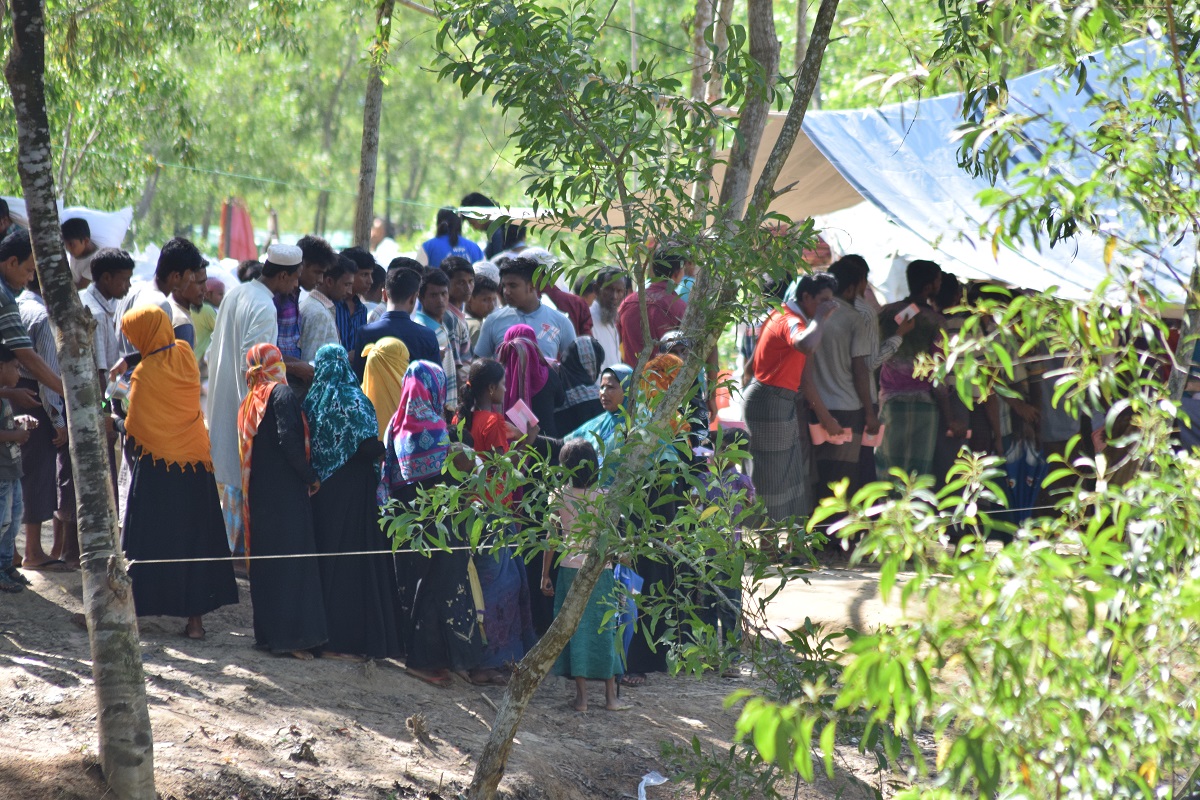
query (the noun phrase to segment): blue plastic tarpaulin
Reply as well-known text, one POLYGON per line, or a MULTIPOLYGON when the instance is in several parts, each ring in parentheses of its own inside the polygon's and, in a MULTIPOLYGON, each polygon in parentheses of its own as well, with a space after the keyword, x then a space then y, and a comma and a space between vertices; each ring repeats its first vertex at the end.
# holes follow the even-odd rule
MULTIPOLYGON (((962 124, 963 96, 953 94, 870 109, 807 112, 803 128, 809 142, 856 192, 945 257, 945 267, 953 272, 956 264, 1018 286, 1041 290, 1056 286, 1063 295, 1077 297, 1090 294, 1108 273, 1104 260, 1105 236, 1083 234, 1051 246, 1044 235, 1038 248, 1029 236, 1013 247, 1000 246, 994 256, 990 230, 995 227, 994 210, 981 205, 977 196, 991 185, 986 177, 972 175, 959 166, 960 145, 956 131, 962 124)), ((1138 41, 1116 52, 1112 63, 1100 55, 1091 56, 1083 82, 1059 68, 1044 69, 1009 80, 1009 111, 1034 118, 1026 127, 1030 145, 1013 153, 1017 160, 1033 160, 1040 141, 1081 134, 1096 123, 1100 112, 1088 104, 1094 96, 1120 98, 1122 90, 1115 82, 1166 62, 1158 42, 1138 41)), ((1178 242, 1163 242, 1143 265, 1144 276, 1169 298, 1182 298, 1179 276, 1186 280, 1193 261, 1194 245, 1190 237, 1178 242)), ((1054 164, 1054 169, 1079 180, 1094 173, 1094 156, 1081 147, 1079 154, 1054 164)), ((1107 223, 1124 238, 1140 238, 1137 223, 1125 208, 1109 208, 1107 223)), ((823 214, 846 207, 839 197, 833 207, 819 211, 823 214)), ((788 185, 790 177, 785 170, 777 185, 788 185)), ((1012 192, 1016 190, 1000 181, 995 187, 1012 192)))

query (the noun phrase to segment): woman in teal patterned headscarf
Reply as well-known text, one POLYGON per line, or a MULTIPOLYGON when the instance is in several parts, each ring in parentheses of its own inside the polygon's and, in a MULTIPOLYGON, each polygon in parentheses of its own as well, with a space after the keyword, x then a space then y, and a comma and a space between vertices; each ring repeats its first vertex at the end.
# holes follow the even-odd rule
POLYGON ((378 425, 374 407, 361 389, 349 362, 347 351, 338 344, 326 344, 318 350, 315 360, 314 380, 304 402, 304 411, 309 424, 313 465, 322 483, 354 456, 363 441, 378 437, 378 425))
MULTIPOLYGON (((383 446, 378 437, 378 423, 374 408, 360 388, 342 346, 329 343, 316 352, 314 380, 303 406, 309 423, 313 465, 320 479, 320 489, 312 499, 317 550, 322 553, 390 551, 390 542, 380 527, 376 492, 383 446)), ((329 638, 324 655, 345 658, 387 658, 400 654, 396 623, 394 566, 389 553, 368 556, 333 556, 319 559, 329 638)))

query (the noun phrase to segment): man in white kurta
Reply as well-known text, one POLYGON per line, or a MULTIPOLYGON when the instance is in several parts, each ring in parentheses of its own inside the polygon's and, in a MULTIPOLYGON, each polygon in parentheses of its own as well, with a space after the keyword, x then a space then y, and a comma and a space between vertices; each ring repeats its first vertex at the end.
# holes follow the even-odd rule
MULTIPOLYGON (((242 500, 241 465, 239 446, 238 411, 247 391, 245 376, 247 352, 256 344, 276 342, 278 334, 277 314, 274 300, 280 276, 264 276, 235 286, 226 294, 219 309, 208 353, 209 369, 209 387, 207 411, 215 479, 219 486, 231 550, 240 537, 242 500)), ((294 268, 290 274, 293 289, 300 259, 300 248, 284 245, 274 245, 268 250, 267 263, 294 268)))

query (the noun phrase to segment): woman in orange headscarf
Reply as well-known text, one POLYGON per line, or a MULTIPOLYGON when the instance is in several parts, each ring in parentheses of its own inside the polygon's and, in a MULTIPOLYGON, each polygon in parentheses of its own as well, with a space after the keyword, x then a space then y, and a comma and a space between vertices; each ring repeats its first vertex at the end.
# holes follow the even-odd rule
POLYGON ((132 375, 127 418, 117 421, 129 438, 135 460, 122 534, 122 548, 129 559, 135 605, 138 614, 187 617, 184 635, 197 640, 204 637, 202 615, 239 600, 231 562, 195 562, 139 565, 138 561, 228 557, 229 551, 212 466, 209 439, 200 408, 200 378, 194 355, 188 343, 175 339, 170 318, 157 306, 143 306, 130 311, 121 318, 122 332, 142 355, 132 375))
POLYGON ((317 558, 260 558, 270 556, 316 553, 310 497, 319 487, 318 477, 310 461, 308 428, 298 399, 286 383, 282 355, 274 344, 257 344, 247 352, 247 394, 240 407, 238 417, 244 498, 244 538, 249 567, 256 644, 261 648, 303 659, 312 658, 312 650, 327 642, 327 626, 317 558))

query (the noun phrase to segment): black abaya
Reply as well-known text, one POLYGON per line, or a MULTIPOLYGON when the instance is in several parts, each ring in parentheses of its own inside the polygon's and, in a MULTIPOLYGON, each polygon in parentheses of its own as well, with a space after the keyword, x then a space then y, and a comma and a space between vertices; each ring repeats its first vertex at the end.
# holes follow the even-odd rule
MULTIPOLYGON (((656 623, 652 623, 650 616, 639 611, 636 629, 627 653, 626 674, 664 672, 668 671, 667 656, 671 643, 664 641, 669 631, 666 615, 660 615, 656 623), (647 632, 654 647, 647 643, 647 632)), ((676 566, 670 556, 659 550, 661 562, 643 556, 636 559, 632 569, 643 579, 642 594, 657 598, 671 598, 675 590, 676 576, 676 566)), ((673 523, 677 509, 678 499, 674 496, 663 497, 652 488, 648 498, 648 504, 654 514, 661 514, 663 518, 662 526, 667 529, 673 523)), ((673 495, 676 490, 668 489, 673 495)))
MULTIPOLYGON (((312 508, 307 487, 317 479, 305 451, 303 419, 300 403, 290 388, 283 383, 275 385, 253 444, 248 496, 249 512, 249 533, 248 550, 252 557, 316 552, 312 508)), ((249 570, 256 642, 259 647, 280 653, 312 649, 328 641, 319 565, 317 558, 252 559, 249 570)))
MULTIPOLYGON (((467 549, 448 552, 435 551, 428 555, 401 552, 396 554, 401 613, 401 633, 406 652, 406 664, 409 668, 430 671, 446 669, 462 673, 470 671, 479 665, 483 649, 482 626, 478 621, 468 576, 471 554, 467 549)), ((443 481, 445 477, 440 475, 401 487, 392 497, 406 506, 416 499, 418 487, 431 487, 443 481)), ((450 547, 464 547, 467 543, 466 536, 448 540, 450 547)))
POLYGON ((231 561, 166 564, 137 564, 138 560, 220 558, 230 556, 216 484, 212 473, 203 467, 171 466, 144 453, 134 463, 122 533, 122 550, 133 563, 129 569, 136 612, 139 616, 156 615, 187 617, 204 615, 222 606, 238 603, 238 593, 231 561))
MULTIPOLYGON (((395 605, 396 585, 391 555, 335 556, 320 559, 320 573, 329 638, 324 649, 331 652, 381 658, 396 657, 400 652, 395 605)), ((390 541, 379 525, 379 509, 376 496, 378 481, 376 466, 383 451, 383 444, 374 438, 363 441, 354 456, 331 475, 312 499, 315 536, 318 552, 325 553, 390 550, 390 541)))

